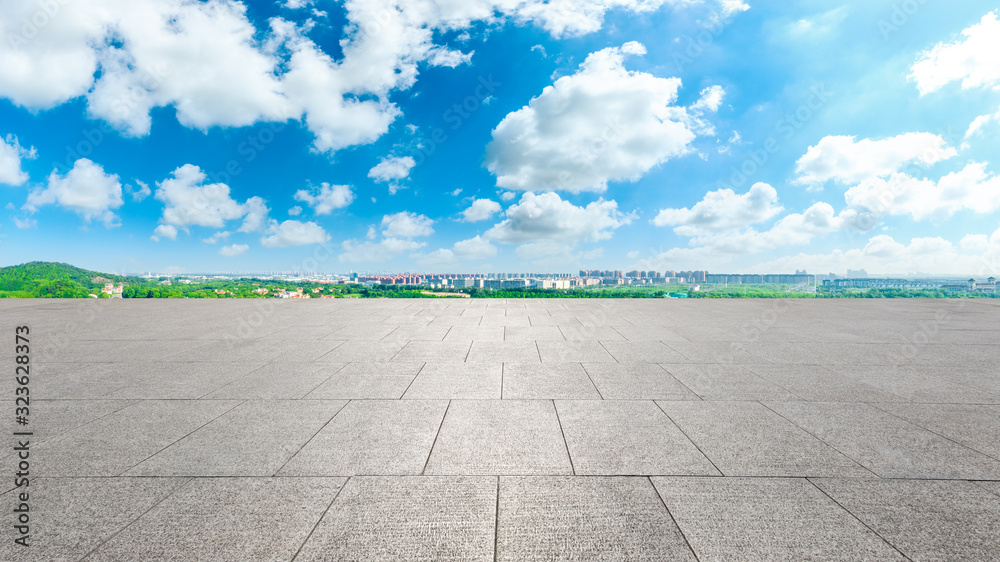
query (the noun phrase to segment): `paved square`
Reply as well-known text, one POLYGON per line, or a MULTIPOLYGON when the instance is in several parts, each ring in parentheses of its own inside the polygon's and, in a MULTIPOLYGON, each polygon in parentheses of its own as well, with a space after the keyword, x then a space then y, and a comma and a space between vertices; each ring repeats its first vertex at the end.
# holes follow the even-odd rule
MULTIPOLYGON (((2 560, 151 560, 155 559, 300 560, 726 560, 993 559, 1000 548, 1000 310, 994 300, 483 300, 461 299, 274 301, 194 300, 0 301, 0 331, 27 324, 31 330, 31 548, 16 546, 12 515, 21 502, 11 477, 0 488, 4 522, 2 560)), ((0 378, 3 405, 13 414, 13 376, 0 378)), ((4 473, 13 476, 19 459, 10 447, 0 452, 4 473)), ((13 366, 12 346, 1 347, 0 364, 13 366)))

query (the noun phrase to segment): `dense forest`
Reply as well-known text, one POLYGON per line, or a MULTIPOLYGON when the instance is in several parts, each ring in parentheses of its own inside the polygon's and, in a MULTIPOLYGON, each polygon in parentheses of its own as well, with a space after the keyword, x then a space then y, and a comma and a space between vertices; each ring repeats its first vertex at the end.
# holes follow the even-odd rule
POLYGON ((103 278, 116 283, 138 283, 142 281, 138 278, 118 276, 82 269, 65 263, 31 262, 14 266, 0 267, 0 297, 41 298, 82 298, 94 294, 99 294, 104 286, 104 282, 93 282, 94 279, 103 278))

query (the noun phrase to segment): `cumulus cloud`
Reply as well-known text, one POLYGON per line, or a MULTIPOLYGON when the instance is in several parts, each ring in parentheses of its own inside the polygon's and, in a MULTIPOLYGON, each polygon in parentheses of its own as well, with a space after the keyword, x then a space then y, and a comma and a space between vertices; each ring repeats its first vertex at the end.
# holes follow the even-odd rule
POLYGON ((244 212, 246 213, 242 224, 238 231, 245 233, 261 231, 267 223, 269 210, 265 202, 261 197, 254 196, 247 200, 243 207, 244 212))
POLYGON ((16 136, 8 134, 6 138, 0 137, 0 184, 5 184, 15 186, 23 185, 28 179, 28 174, 23 171, 22 166, 22 159, 32 159, 36 157, 37 153, 35 148, 27 149, 21 146, 16 136))
POLYGON ((1000 23, 996 12, 990 12, 983 17, 980 22, 962 31, 963 39, 950 43, 939 43, 929 50, 922 53, 919 59, 911 68, 909 80, 915 82, 921 95, 932 93, 955 81, 961 81, 962 89, 985 87, 1000 89, 1000 23))
POLYGON ((558 242, 574 244, 581 241, 597 241, 611 238, 614 230, 632 223, 636 217, 632 214, 619 212, 617 202, 600 199, 582 208, 562 199, 557 193, 551 192, 539 194, 528 192, 523 195, 520 201, 506 211, 504 220, 487 231, 484 237, 501 243, 522 244, 544 242, 558 242))
POLYGON ((50 204, 55 204, 74 211, 89 222, 95 219, 102 221, 107 227, 116 226, 117 218, 113 211, 123 205, 122 188, 117 175, 107 174, 101 166, 83 157, 76 161, 73 167, 63 178, 55 170, 49 175, 47 187, 34 190, 29 195, 23 208, 34 213, 38 207, 50 204))
POLYGON ((163 239, 175 240, 178 234, 178 229, 171 225, 160 224, 154 229, 154 233, 151 237, 152 240, 158 242, 163 239))
POLYGON ((137 188, 127 184, 124 189, 132 198, 136 202, 140 202, 149 196, 152 192, 148 184, 139 180, 135 180, 137 188))
POLYGON ((378 182, 385 182, 404 179, 408 176, 410 171, 415 165, 415 160, 408 155, 403 157, 389 157, 381 159, 379 163, 368 171, 368 177, 373 179, 378 182))
POLYGON ((321 226, 314 222, 303 222, 295 220, 287 220, 280 223, 273 219, 260 240, 263 246, 270 248, 280 248, 313 244, 324 244, 330 241, 330 236, 321 226))
POLYGON ((703 113, 717 109, 724 93, 720 87, 710 87, 703 91, 702 98, 689 108, 674 105, 682 82, 677 78, 661 78, 648 73, 627 70, 624 66, 624 56, 645 54, 645 48, 640 43, 630 42, 618 47, 607 48, 590 54, 575 74, 559 78, 526 106, 507 115, 493 131, 493 138, 486 150, 486 167, 497 176, 497 185, 502 188, 530 191, 564 190, 569 192, 604 191, 609 181, 636 180, 652 167, 689 152, 691 143, 698 135, 713 133, 712 126, 700 117, 703 113))
MULTIPOLYGON (((420 64, 451 66, 468 63, 472 55, 434 42, 442 33, 469 28, 477 22, 493 23, 506 18, 539 25, 555 37, 577 35, 599 30, 607 11, 616 9, 644 13, 681 0, 472 0, 465 2, 405 2, 401 0, 350 0, 344 3, 345 17, 342 40, 332 56, 306 36, 315 22, 294 23, 278 16, 267 20, 269 28, 259 29, 249 19, 245 3, 232 0, 93 0, 86 2, 51 2, 57 12, 27 38, 22 31, 24 24, 42 11, 36 2, 6 2, 0 5, 0 36, 7 38, 0 47, 0 95, 32 110, 49 108, 85 96, 90 115, 111 123, 127 135, 142 136, 150 132, 152 109, 171 106, 182 125, 204 130, 216 126, 245 126, 260 121, 302 120, 315 137, 315 148, 324 152, 372 142, 385 133, 401 111, 388 99, 394 91, 406 90, 414 84, 420 64)), ((285 8, 304 8, 310 3, 306 0, 285 0, 285 8)))
POLYGON ((318 189, 302 190, 298 190, 294 195, 294 199, 308 204, 314 211, 315 215, 325 215, 330 214, 333 210, 346 207, 352 203, 355 197, 349 185, 332 185, 328 183, 322 183, 318 189))
POLYGON ((487 240, 478 235, 473 238, 456 242, 453 246, 452 250, 455 256, 462 259, 469 260, 482 260, 496 255, 499 249, 487 240))
POLYGON ((342 243, 343 251, 339 257, 340 262, 365 263, 363 262, 374 263, 388 261, 409 252, 415 251, 425 246, 425 243, 406 239, 389 237, 377 242, 349 240, 342 243))
POLYGON ((661 210, 651 222, 657 226, 674 226, 675 233, 686 236, 696 236, 726 230, 742 228, 768 220, 784 209, 778 204, 777 190, 765 183, 758 183, 753 185, 747 193, 738 196, 731 188, 708 192, 702 200, 690 208, 670 208, 661 210))
POLYGON ((223 183, 203 184, 207 177, 198 166, 187 164, 171 172, 173 177, 157 183, 157 189, 154 197, 165 204, 161 222, 178 227, 184 227, 193 225, 220 228, 224 226, 226 221, 241 218, 245 215, 244 206, 231 198, 229 186, 223 183))
POLYGON ((855 183, 873 177, 885 176, 897 171, 905 164, 916 163, 926 166, 957 156, 957 152, 941 136, 928 133, 908 133, 881 140, 863 139, 857 142, 854 136, 828 136, 812 147, 796 162, 797 184, 820 185, 829 181, 845 184, 855 183))
POLYGON ((501 210, 500 204, 494 201, 487 199, 476 199, 470 206, 462 212, 462 222, 476 222, 488 219, 501 210))
POLYGON ((888 235, 875 235, 861 248, 842 250, 838 249, 826 254, 800 254, 786 256, 760 264, 752 269, 757 272, 786 271, 804 268, 811 271, 845 271, 849 269, 866 269, 869 273, 884 274, 927 273, 934 274, 954 274, 958 272, 972 273, 980 270, 983 264, 996 257, 1000 246, 1000 230, 991 237, 988 247, 972 254, 962 253, 949 241, 939 237, 920 237, 911 239, 908 244, 901 242, 888 235))
POLYGON ((432 226, 435 222, 426 216, 405 211, 398 213, 384 216, 381 223, 383 236, 390 238, 410 238, 424 236, 428 236, 434 232, 432 226))
POLYGON ((228 239, 231 234, 229 231, 218 231, 212 235, 207 238, 202 239, 203 242, 207 244, 215 244, 220 241, 228 239))
POLYGON ((966 140, 983 131, 984 128, 992 122, 995 123, 1000 123, 1000 110, 995 113, 977 116, 970 124, 964 136, 966 140))
POLYGON ((948 218, 960 210, 964 209, 983 214, 993 212, 1000 208, 1000 177, 987 172, 985 163, 972 162, 960 171, 950 173, 936 181, 916 178, 904 173, 895 173, 886 178, 872 178, 864 181, 846 191, 845 198, 850 208, 867 211, 875 215, 909 215, 916 220, 948 218))
POLYGON ((232 244, 232 245, 221 247, 219 251, 219 254, 226 257, 235 257, 241 255, 245 253, 249 250, 249 246, 245 244, 232 244))
POLYGON ((495 256, 498 252, 498 248, 487 240, 478 235, 473 238, 457 242, 450 248, 442 248, 426 254, 415 256, 420 264, 427 266, 459 265, 461 261, 480 261, 495 256))

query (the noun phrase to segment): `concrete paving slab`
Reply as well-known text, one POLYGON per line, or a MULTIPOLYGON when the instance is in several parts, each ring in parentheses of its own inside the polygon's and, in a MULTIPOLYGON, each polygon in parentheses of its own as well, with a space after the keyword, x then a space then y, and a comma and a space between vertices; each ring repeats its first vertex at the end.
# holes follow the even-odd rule
POLYGON ((31 453, 37 456, 37 476, 117 476, 192 432, 239 405, 239 401, 205 400, 143 400, 116 412, 39 444, 31 453))
POLYGON ((1000 461, 982 454, 866 404, 770 402, 766 406, 883 478, 974 479, 1000 479, 1000 461))
POLYGON ((647 478, 635 477, 603 478, 533 477, 501 477, 498 503, 496 560, 507 561, 565 560, 696 560, 686 542, 647 478))
POLYGON ((250 373, 264 365, 260 362, 231 363, 219 362, 199 362, 185 363, 180 369, 176 364, 159 362, 122 364, 115 368, 114 376, 120 381, 129 381, 126 385, 107 394, 107 398, 116 399, 196 399, 211 393, 250 373))
POLYGON ((350 341, 348 345, 340 345, 315 361, 326 363, 375 362, 389 361, 402 349, 405 344, 399 341, 375 341, 363 339, 350 341))
POLYGON ((32 430, 35 443, 39 443, 118 411, 136 402, 131 400, 94 400, 81 399, 77 400, 37 400, 31 401, 31 409, 34 413, 32 430))
POLYGON ((1000 552, 1000 498, 969 482, 952 481, 905 480, 819 479, 813 482, 842 506, 912 560, 982 560, 984 554, 1000 552))
POLYGON ((624 342, 628 340, 617 330, 613 327, 607 326, 585 326, 574 317, 572 322, 562 319, 558 325, 566 340, 571 341, 587 341, 624 342))
POLYGON ((272 476, 345 405, 346 401, 255 400, 244 403, 155 454, 125 473, 131 476, 272 476))
POLYGON ((854 461, 757 402, 725 402, 717 401, 695 402, 661 401, 657 403, 669 417, 715 465, 725 476, 835 476, 868 477, 873 474, 854 461))
POLYGON ((370 363, 359 362, 349 363, 305 395, 306 399, 400 399, 425 364, 421 362, 394 362, 370 363))
POLYGON ((474 341, 489 342, 499 342, 504 341, 505 335, 505 327, 501 326, 462 326, 459 328, 450 329, 443 341, 460 342, 464 342, 470 344, 474 341))
POLYGON ((901 402, 907 399, 882 389, 817 365, 753 365, 746 368, 751 372, 805 400, 829 402, 901 402))
POLYGON ((700 560, 844 560, 906 560, 900 553, 805 479, 654 477, 652 481, 674 519, 700 560))
POLYGON ((585 368, 603 398, 609 400, 700 400, 700 397, 685 386, 657 363, 583 363, 585 368))
POLYGON ((988 405, 954 404, 890 404, 873 404, 880 409, 951 440, 996 459, 1000 459, 1000 408, 988 405))
POLYGON ((469 362, 485 362, 490 363, 513 362, 540 362, 538 350, 535 341, 516 341, 484 342, 474 341, 466 359, 469 362))
POLYGON ((463 341, 455 342, 447 341, 410 341, 393 357, 393 361, 411 362, 440 361, 454 361, 463 362, 470 353, 471 344, 463 341))
POLYGON ((196 558, 223 560, 291 560, 336 495, 344 480, 337 478, 213 478, 192 480, 95 551, 87 560, 175 560, 196 558))
POLYGON ((311 362, 297 362, 278 362, 265 365, 204 396, 207 399, 294 399, 301 398, 314 390, 342 369, 347 364, 322 364, 311 362))
MULTIPOLYGON (((0 544, 0 559, 12 561, 36 561, 77 560, 115 535, 184 484, 188 478, 55 478, 32 480, 29 486, 30 534, 28 548, 14 544, 13 529, 4 529, 4 539, 0 544)), ((11 491, 2 496, 2 502, 12 510, 20 503, 11 491)))
POLYGON ((558 326, 517 326, 507 325, 504 334, 505 341, 566 341, 558 326))
POLYGON ((483 363, 427 362, 403 395, 403 399, 501 399, 503 364, 483 363))
MULTIPOLYGON (((431 327, 424 325, 410 325, 402 324, 383 338, 384 341, 442 341, 452 328, 449 326, 435 326, 431 327)), ((429 321, 429 318, 419 320, 425 323, 429 321)))
POLYGON ((661 364, 663 368, 686 387, 705 400, 799 400, 802 398, 785 389, 756 375, 746 367, 737 365, 681 364, 661 364))
POLYGON ((295 560, 413 560, 424 561, 451 560, 456 562, 493 561, 495 534, 497 479, 493 477, 446 476, 418 477, 356 476, 350 479, 303 546, 295 560))
POLYGON ((546 363, 561 362, 596 362, 617 363, 615 357, 611 355, 599 341, 538 341, 537 345, 541 361, 546 363))
POLYGON ((766 364, 771 362, 768 358, 752 354, 748 350, 749 344, 731 341, 711 342, 698 342, 694 341, 686 342, 673 341, 668 343, 669 348, 677 353, 679 359, 664 359, 656 362, 667 363, 691 363, 737 365, 766 364))
POLYGON ((940 403, 1000 404, 1000 393, 958 383, 939 374, 935 374, 908 366, 884 366, 876 367, 843 366, 839 367, 831 367, 834 371, 902 397, 911 402, 940 403))
POLYGON ((485 474, 492 475, 571 474, 572 468, 553 403, 547 400, 456 400, 451 403, 426 467, 426 474, 485 474))
POLYGON ((722 475, 704 455, 652 401, 639 401, 557 400, 555 404, 575 473, 579 475, 722 475))
POLYGON ((278 473, 284 476, 418 475, 423 471, 449 402, 436 400, 354 400, 346 406, 303 447, 287 463, 278 473))
POLYGON ((601 341, 603 347, 620 363, 675 363, 688 362, 685 357, 662 342, 633 342, 601 341))
POLYGON ((579 363, 504 363, 503 368, 503 398, 512 400, 529 399, 597 399, 601 398, 583 366, 579 363))

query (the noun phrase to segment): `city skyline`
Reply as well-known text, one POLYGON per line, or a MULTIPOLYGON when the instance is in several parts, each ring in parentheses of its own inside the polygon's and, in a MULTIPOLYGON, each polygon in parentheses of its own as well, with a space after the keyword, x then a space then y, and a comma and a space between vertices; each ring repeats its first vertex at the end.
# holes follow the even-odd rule
POLYGON ((1000 21, 995 3, 974 0, 957 7, 918 2, 884 3, 847 2, 822 7, 805 0, 771 6, 740 0, 595 0, 565 4, 479 0, 464 3, 289 0, 278 2, 219 0, 73 3, 55 0, 0 6, 0 170, 0 266, 35 261, 67 262, 101 271, 447 271, 710 270, 757 274, 867 270, 873 275, 995 275, 1000 263, 1000 184, 994 147, 1000 139, 1000 21))

